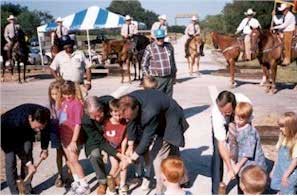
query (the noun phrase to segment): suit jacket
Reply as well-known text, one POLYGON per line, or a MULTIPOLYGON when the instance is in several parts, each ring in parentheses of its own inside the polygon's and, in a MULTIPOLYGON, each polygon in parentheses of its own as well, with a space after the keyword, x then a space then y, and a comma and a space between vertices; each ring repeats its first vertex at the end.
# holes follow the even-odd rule
MULTIPOLYGON (((46 109, 50 113, 48 109, 42 106, 35 104, 23 104, 12 109, 1 115, 1 146, 4 152, 7 153, 14 150, 18 147, 23 146, 24 142, 29 141, 34 142, 36 133, 31 127, 29 123, 28 117, 34 113, 38 109, 46 109)), ((47 127, 41 131, 41 149, 48 149, 49 139, 49 126, 45 126, 47 127)))
POLYGON ((162 92, 157 90, 152 89, 150 90, 138 90, 133 92, 128 95, 134 98, 138 101, 139 105, 139 113, 137 118, 130 122, 127 128, 128 134, 128 139, 133 140, 137 139, 137 132, 140 131, 141 138, 139 143, 135 150, 136 153, 140 155, 144 153, 147 149, 156 135, 162 138, 169 143, 175 146, 182 147, 185 145, 184 138, 184 133, 189 126, 185 119, 182 108, 178 105, 176 101, 166 95, 162 92))

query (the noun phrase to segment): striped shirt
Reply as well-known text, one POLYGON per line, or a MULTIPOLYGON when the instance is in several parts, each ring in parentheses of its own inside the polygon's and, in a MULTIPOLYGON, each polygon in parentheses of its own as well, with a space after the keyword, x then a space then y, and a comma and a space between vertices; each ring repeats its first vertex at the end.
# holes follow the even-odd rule
POLYGON ((146 75, 150 75, 159 77, 163 77, 175 74, 176 70, 174 55, 174 51, 172 46, 170 43, 166 43, 165 42, 163 46, 156 45, 158 44, 155 42, 147 46, 144 53, 142 60, 142 64, 141 62, 143 73, 146 75))

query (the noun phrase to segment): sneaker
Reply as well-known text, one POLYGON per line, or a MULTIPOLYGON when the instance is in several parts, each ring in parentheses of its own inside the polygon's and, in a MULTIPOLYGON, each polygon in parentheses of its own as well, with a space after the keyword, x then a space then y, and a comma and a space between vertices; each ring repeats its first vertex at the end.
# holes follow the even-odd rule
POLYGON ((69 194, 72 195, 76 194, 76 191, 77 189, 80 185, 80 183, 76 181, 75 180, 72 184, 71 182, 71 187, 69 191, 69 194))
POLYGON ((150 190, 149 189, 150 182, 147 178, 143 178, 142 184, 141 185, 141 189, 144 191, 150 190))
POLYGON ((77 195, 85 195, 90 194, 91 190, 89 186, 90 185, 86 185, 84 186, 82 185, 78 187, 75 192, 77 195))
POLYGON ((119 194, 122 195, 127 195, 128 193, 129 188, 128 185, 125 185, 119 188, 119 194))
POLYGON ((101 184, 97 187, 96 191, 97 195, 105 195, 106 193, 107 185, 105 184, 101 184))

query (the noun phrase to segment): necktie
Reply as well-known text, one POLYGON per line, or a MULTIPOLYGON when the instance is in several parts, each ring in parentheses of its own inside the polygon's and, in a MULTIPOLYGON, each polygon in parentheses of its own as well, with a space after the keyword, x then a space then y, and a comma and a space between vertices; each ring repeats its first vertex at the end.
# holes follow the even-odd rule
POLYGON ((195 35, 197 31, 196 32, 195 24, 193 24, 194 31, 194 35, 195 35))
POLYGON ((131 25, 128 25, 127 28, 128 29, 127 31, 128 37, 130 34, 130 30, 129 26, 131 25))
POLYGON ((63 36, 62 27, 61 25, 60 27, 60 36, 62 37, 63 36))

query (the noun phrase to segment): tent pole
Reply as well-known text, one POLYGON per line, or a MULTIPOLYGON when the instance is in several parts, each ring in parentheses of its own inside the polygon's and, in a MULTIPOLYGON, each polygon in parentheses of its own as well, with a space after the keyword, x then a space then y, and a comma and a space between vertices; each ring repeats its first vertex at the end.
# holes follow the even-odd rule
POLYGON ((88 47, 89 61, 92 62, 91 59, 91 53, 90 40, 89 33, 89 29, 86 30, 87 34, 88 47))
POLYGON ((38 38, 39 46, 40 54, 39 52, 41 59, 41 63, 43 67, 44 65, 44 60, 43 62, 44 58, 43 60, 42 48, 40 34, 41 33, 37 32, 38 38))

